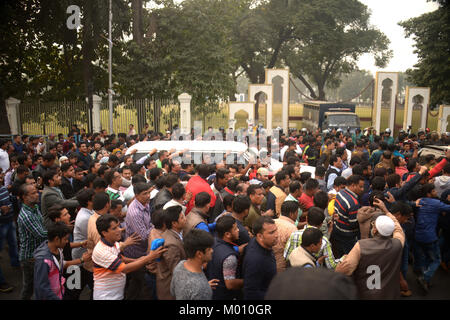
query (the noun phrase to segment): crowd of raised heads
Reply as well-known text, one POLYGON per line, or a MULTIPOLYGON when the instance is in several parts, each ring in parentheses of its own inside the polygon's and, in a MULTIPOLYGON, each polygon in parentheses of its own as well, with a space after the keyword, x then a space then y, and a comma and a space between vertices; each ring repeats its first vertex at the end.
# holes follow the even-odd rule
POLYGON ((266 130, 260 127, 237 130, 208 128, 204 134, 181 135, 177 129, 162 133, 150 131, 147 124, 140 134, 130 125, 128 133, 110 134, 105 130, 90 134, 73 125, 67 137, 61 134, 44 137, 18 135, 0 141, 0 243, 7 243, 12 272, 21 273, 22 284, 13 286, 5 270, 0 270, 0 293, 20 292, 20 299, 53 300, 93 299, 98 300, 251 300, 274 299, 395 299, 411 296, 410 281, 417 281, 422 295, 430 292, 433 278, 439 267, 448 272, 450 258, 450 148, 434 154, 420 153, 425 146, 450 146, 450 134, 438 134, 427 129, 415 133, 400 131, 394 135, 389 128, 378 134, 371 128, 350 132, 342 130, 266 130), (199 163, 192 161, 188 141, 183 150, 153 150, 141 156, 126 151, 141 141, 178 140, 187 140, 232 140, 246 143, 251 150, 251 141, 257 141, 256 150, 247 161, 229 162, 225 153, 221 159, 204 155, 199 163), (410 267, 414 272, 414 279, 406 274, 410 267))

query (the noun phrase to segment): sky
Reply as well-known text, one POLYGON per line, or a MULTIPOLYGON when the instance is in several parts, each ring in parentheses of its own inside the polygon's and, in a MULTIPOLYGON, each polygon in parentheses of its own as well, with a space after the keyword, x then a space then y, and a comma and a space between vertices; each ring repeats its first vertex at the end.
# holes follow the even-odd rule
POLYGON ((414 41, 410 38, 405 37, 404 29, 396 23, 398 22, 422 15, 422 14, 436 10, 439 6, 435 3, 424 0, 359 0, 363 3, 371 10, 370 24, 376 27, 390 39, 390 49, 393 50, 393 56, 386 68, 382 69, 375 66, 373 57, 369 54, 363 55, 360 59, 358 64, 359 68, 371 71, 374 75, 376 71, 403 72, 412 67, 417 61, 417 55, 413 53, 414 49, 414 41))

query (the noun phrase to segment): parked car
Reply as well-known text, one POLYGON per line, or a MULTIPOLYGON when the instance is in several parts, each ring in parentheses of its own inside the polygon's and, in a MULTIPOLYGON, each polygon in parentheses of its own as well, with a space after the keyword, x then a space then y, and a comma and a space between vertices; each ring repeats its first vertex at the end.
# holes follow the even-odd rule
POLYGON ((445 157, 445 154, 448 149, 450 149, 450 145, 448 146, 428 145, 422 148, 418 151, 418 155, 419 157, 423 157, 431 154, 435 156, 436 159, 440 157, 445 157))

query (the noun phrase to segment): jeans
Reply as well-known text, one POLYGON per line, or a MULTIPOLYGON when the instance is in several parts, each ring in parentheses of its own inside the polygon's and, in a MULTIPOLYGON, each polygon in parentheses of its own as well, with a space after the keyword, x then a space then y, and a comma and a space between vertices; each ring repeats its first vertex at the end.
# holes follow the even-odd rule
POLYGON ((407 241, 405 241, 405 242, 402 254, 401 266, 400 269, 405 280, 406 278, 409 265, 408 261, 409 255, 409 246, 407 241))
POLYGON ((418 242, 414 240, 413 242, 412 251, 414 259, 413 268, 415 272, 421 272, 425 266, 424 256, 420 254, 419 250, 419 246, 418 242))
POLYGON ((33 294, 34 284, 34 259, 30 259, 22 261, 21 260, 21 264, 23 275, 23 286, 21 295, 21 299, 24 300, 30 300, 33 294))
POLYGON ((424 243, 416 242, 416 248, 418 256, 423 264, 421 269, 422 269, 424 280, 428 283, 430 282, 433 275, 438 268, 440 264, 440 250, 438 241, 430 243, 424 243))
POLYGON ((0 268, 0 284, 2 284, 6 283, 6 281, 3 275, 1 267, 0 268))
POLYGON ((442 257, 442 261, 448 264, 450 261, 450 231, 448 230, 442 230, 442 233, 440 239, 440 244, 442 257))
POLYGON ((156 275, 152 273, 146 272, 144 277, 148 288, 151 290, 151 294, 153 298, 153 300, 159 300, 157 299, 156 282, 156 275))
POLYGON ((9 255, 11 262, 11 266, 16 267, 20 266, 18 254, 17 240, 16 231, 16 225, 12 220, 11 222, 5 223, 0 224, 0 251, 3 250, 3 242, 6 238, 8 245, 9 255))

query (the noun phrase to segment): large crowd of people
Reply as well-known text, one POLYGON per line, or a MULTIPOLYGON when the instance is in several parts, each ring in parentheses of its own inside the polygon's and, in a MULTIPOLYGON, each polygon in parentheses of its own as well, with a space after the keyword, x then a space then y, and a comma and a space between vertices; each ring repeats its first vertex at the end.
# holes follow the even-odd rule
MULTIPOLYGON (((74 126, 68 135, 43 137, 20 135, 0 141, 0 250, 7 243, 10 262, 14 270, 22 273, 22 288, 13 288, 0 270, 0 293, 21 290, 21 299, 58 300, 77 300, 87 290, 93 300, 212 300, 260 300, 266 298, 395 299, 412 294, 406 275, 411 264, 423 294, 431 291, 433 276, 438 268, 450 269, 450 149, 441 157, 429 155, 419 157, 419 150, 428 145, 450 145, 450 135, 423 130, 415 134, 401 131, 394 137, 389 129, 378 135, 371 129, 351 133, 340 130, 291 130, 270 141, 277 143, 276 153, 270 146, 248 163, 230 163, 225 159, 213 162, 206 155, 200 163, 189 162, 189 140, 185 150, 154 150, 138 160, 134 153, 126 155, 126 150, 140 141, 169 140, 173 132, 159 133, 146 129, 139 135, 131 124, 128 134, 89 133, 74 126), (270 165, 271 158, 283 164, 275 171, 270 165), (315 168, 315 172, 302 170, 305 165, 315 168), (69 281, 74 274, 78 281, 69 281)), ((249 136, 267 135, 262 128, 238 132, 209 129, 202 138, 192 134, 191 139, 216 139, 217 134, 247 143, 249 136)))

